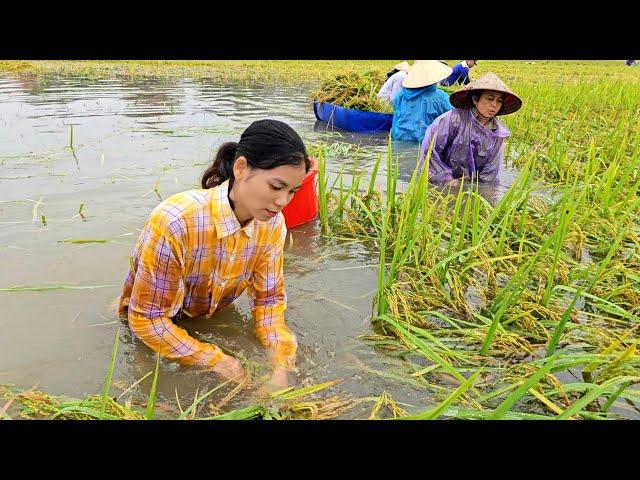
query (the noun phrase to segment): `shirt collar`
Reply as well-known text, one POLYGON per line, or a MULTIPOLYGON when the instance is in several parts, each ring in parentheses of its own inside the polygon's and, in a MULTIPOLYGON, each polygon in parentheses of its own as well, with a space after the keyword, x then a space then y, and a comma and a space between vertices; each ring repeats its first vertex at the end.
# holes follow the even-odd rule
POLYGON ((468 68, 468 66, 466 60, 463 60, 460 64, 462 67, 467 68, 468 68))
POLYGON ((216 229, 217 238, 220 239, 235 234, 239 230, 243 230, 247 237, 252 237, 255 223, 255 219, 253 219, 244 227, 241 226, 229 202, 228 196, 229 184, 229 179, 212 189, 212 216, 216 229))

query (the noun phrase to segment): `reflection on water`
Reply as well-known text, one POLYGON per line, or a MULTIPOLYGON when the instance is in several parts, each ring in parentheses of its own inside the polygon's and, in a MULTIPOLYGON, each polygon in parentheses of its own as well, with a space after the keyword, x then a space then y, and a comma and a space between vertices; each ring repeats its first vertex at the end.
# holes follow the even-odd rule
MULTIPOLYGON (((128 268, 128 259, 143 223, 161 198, 196 186, 219 143, 237 139, 251 121, 267 117, 287 121, 307 142, 348 143, 352 151, 328 159, 328 171, 335 173, 352 162, 351 156, 357 151, 361 168, 371 168, 378 156, 387 154, 387 133, 361 134, 329 130, 315 119, 308 96, 311 86, 223 84, 191 79, 123 79, 92 80, 68 77, 4 76, 0 78, 0 263, 0 287, 53 285, 100 287, 87 290, 1 293, 4 309, 0 324, 0 383, 14 383, 25 388, 35 385, 52 393, 79 396, 100 392, 118 325, 121 329, 122 345, 115 375, 116 395, 154 369, 156 355, 129 334, 125 324, 116 319, 110 304, 118 296, 128 268), (65 239, 101 240, 105 243, 68 244, 65 239)), ((321 238, 317 221, 292 229, 287 241, 285 270, 288 298, 287 321, 300 340, 299 371, 293 378, 299 385, 343 378, 335 391, 362 397, 389 392, 395 399, 409 404, 408 411, 422 410, 432 403, 426 393, 362 370, 361 363, 377 370, 395 369, 400 361, 378 352, 356 338, 371 331, 368 321, 376 284, 376 259, 360 244, 347 245, 321 238)), ((244 296, 212 320, 194 319, 180 323, 195 336, 238 352, 257 365, 265 365, 264 352, 252 334, 251 312, 244 296)), ((203 392, 219 383, 215 375, 162 360, 158 389, 161 402, 170 403, 178 396, 183 405, 191 403, 196 390, 203 392)), ((409 180, 417 157, 417 145, 393 143, 392 153, 400 158, 400 182, 409 180)), ((150 376, 131 391, 137 394, 150 391, 150 376)), ((248 401, 249 393, 235 400, 248 401)))

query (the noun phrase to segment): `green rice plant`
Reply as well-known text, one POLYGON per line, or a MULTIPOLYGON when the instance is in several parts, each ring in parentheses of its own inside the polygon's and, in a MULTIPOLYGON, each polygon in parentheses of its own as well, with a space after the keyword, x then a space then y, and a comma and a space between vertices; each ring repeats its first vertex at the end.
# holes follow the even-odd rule
POLYGON ((243 420, 256 419, 263 418, 268 412, 267 408, 261 405, 252 406, 234 410, 229 412, 211 417, 202 418, 204 420, 243 420))
POLYGON ((585 407, 602 395, 609 393, 618 396, 622 393, 618 391, 620 386, 627 384, 640 382, 640 377, 628 376, 611 379, 605 382, 601 385, 590 386, 590 387, 586 394, 565 410, 563 414, 559 415, 557 419, 565 419, 575 414, 580 414, 585 407))
POLYGON ((271 395, 272 398, 276 398, 280 400, 290 400, 302 396, 317 392, 324 389, 334 386, 342 380, 334 380, 326 382, 296 389, 293 387, 288 387, 279 391, 273 392, 271 395))
POLYGON ((140 420, 144 419, 143 415, 135 411, 120 405, 111 398, 108 398, 106 404, 106 410, 102 412, 102 400, 101 396, 95 395, 85 399, 64 401, 48 407, 54 409, 49 419, 60 419, 83 420, 91 419, 106 420, 140 420))
POLYGON ((102 395, 101 400, 100 411, 101 419, 103 415, 104 415, 107 403, 107 399, 109 398, 109 392, 111 385, 113 373, 117 356, 118 346, 120 340, 119 335, 120 331, 120 327, 118 327, 112 351, 111 359, 108 371, 104 381, 102 395))
POLYGON ((606 402, 601 408, 602 412, 607 412, 615 402, 622 394, 632 383, 632 381, 628 381, 622 383, 616 391, 610 396, 606 402))
POLYGON ((575 210, 580 203, 579 200, 574 199, 571 194, 572 190, 566 192, 561 201, 560 208, 560 216, 557 229, 552 241, 553 245, 553 260, 550 268, 548 272, 545 293, 543 300, 543 305, 548 307, 553 289, 553 284, 559 257, 561 251, 567 234, 567 229, 575 210), (567 204, 573 200, 575 202, 567 204))
POLYGON ((328 195, 327 186, 328 178, 326 170, 326 160, 323 150, 319 150, 317 154, 318 166, 318 188, 319 210, 319 215, 322 231, 322 233, 326 235, 330 231, 328 203, 328 195))
POLYGON ((546 351, 546 357, 550 357, 554 352, 566 325, 570 315, 572 312, 578 300, 582 294, 582 290, 578 287, 571 303, 565 310, 554 331, 553 335, 548 344, 546 351))
POLYGON ((455 390, 442 402, 439 405, 428 411, 423 413, 399 418, 401 420, 433 420, 441 416, 448 407, 459 397, 472 387, 481 372, 480 370, 476 372, 464 382, 455 390))
POLYGON ((146 420, 152 420, 154 417, 154 412, 156 400, 156 394, 158 377, 160 360, 160 354, 156 352, 156 363, 154 371, 154 375, 152 383, 151 390, 149 396, 147 400, 147 406, 145 416, 146 420))
POLYGON ((311 418, 325 418, 329 418, 345 409, 354 406, 356 402, 340 400, 336 398, 332 398, 322 401, 294 402, 300 397, 312 394, 337 384, 340 380, 336 380, 297 389, 289 387, 277 392, 273 392, 266 404, 245 407, 221 414, 200 419, 213 420, 240 420, 253 419, 278 420, 294 418, 307 412, 312 411, 311 418))
MULTIPOLYGON (((390 285, 396 280, 399 267, 407 261, 422 237, 422 233, 426 227, 426 223, 418 224, 419 213, 425 208, 426 201, 428 168, 416 169, 413 174, 406 193, 402 196, 403 200, 399 207, 398 218, 393 220, 399 228, 395 233, 395 240, 391 263, 385 275, 387 238, 392 219, 396 215, 395 192, 396 187, 398 163, 396 162, 395 173, 395 180, 388 181, 387 189, 387 210, 381 244, 379 259, 380 266, 377 301, 376 299, 378 316, 387 312, 386 301, 383 297, 385 288, 390 285)), ((388 150, 388 171, 393 171, 390 151, 388 150)), ((432 144, 427 153, 427 163, 431 154, 432 144)))
POLYGON ((376 321, 381 321, 387 323, 399 333, 401 337, 407 338, 411 345, 416 346, 423 355, 434 363, 439 365, 444 370, 461 382, 464 383, 466 379, 447 361, 435 352, 420 339, 410 332, 406 328, 386 314, 377 316, 376 321))
POLYGON ((376 181, 380 164, 382 159, 382 155, 378 155, 372 171, 369 184, 365 198, 364 202, 363 202, 366 207, 369 208, 369 205, 373 196, 376 181))
POLYGON ((553 357, 551 357, 545 364, 525 381, 518 386, 492 413, 489 418, 492 419, 501 419, 507 411, 509 411, 514 404, 533 387, 550 371, 553 366, 553 357))
POLYGON ((196 393, 193 403, 179 416, 179 419, 187 419, 190 414, 192 415, 192 418, 195 418, 196 411, 202 402, 212 394, 228 384, 233 380, 229 379, 206 392, 200 396, 196 393))
POLYGON ((79 210, 77 215, 80 216, 83 221, 86 220, 86 217, 84 213, 83 214, 84 208, 84 203, 81 203, 79 209, 79 210))

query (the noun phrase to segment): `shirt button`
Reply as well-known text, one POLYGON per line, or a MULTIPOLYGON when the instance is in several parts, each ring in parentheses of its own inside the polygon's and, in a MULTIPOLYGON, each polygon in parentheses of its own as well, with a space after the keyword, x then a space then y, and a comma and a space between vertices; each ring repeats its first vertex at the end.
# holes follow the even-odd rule
POLYGON ((227 283, 226 280, 223 280, 221 283, 222 286, 224 287, 226 284, 227 283))
POLYGON ((233 254, 230 256, 230 260, 233 261, 234 261, 236 256, 237 255, 233 254))

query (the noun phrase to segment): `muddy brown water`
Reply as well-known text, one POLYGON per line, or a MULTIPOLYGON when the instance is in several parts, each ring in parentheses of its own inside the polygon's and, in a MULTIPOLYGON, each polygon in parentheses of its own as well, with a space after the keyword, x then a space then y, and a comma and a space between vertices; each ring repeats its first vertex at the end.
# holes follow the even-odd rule
MULTIPOLYGON (((114 314, 110 303, 118 296, 128 269, 128 260, 142 225, 152 208, 171 194, 196 187, 218 144, 237 139, 250 121, 272 117, 290 123, 307 142, 346 143, 364 152, 358 164, 371 169, 377 155, 387 153, 387 134, 358 134, 336 131, 315 120, 308 96, 312 86, 221 84, 191 79, 161 80, 86 79, 69 77, 35 77, 4 74, 0 80, 0 288, 19 286, 104 286, 97 289, 1 292, 0 383, 11 383, 25 389, 34 386, 52 394, 79 397, 99 393, 109 364, 116 331, 120 326, 121 340, 111 393, 114 397, 155 367, 155 354, 129 334, 128 328, 114 314), (103 240, 107 243, 67 244, 65 239, 103 240)), ((420 412, 434 404, 428 392, 364 371, 360 365, 387 372, 400 371, 399 361, 358 338, 372 332, 369 321, 377 276, 376 257, 361 244, 347 244, 321 237, 317 220, 291 230, 286 250, 285 273, 288 297, 287 323, 299 337, 298 373, 291 378, 296 386, 341 379, 326 395, 377 396, 386 391, 410 412, 420 412)), ((213 341, 265 366, 263 350, 252 334, 249 304, 244 296, 213 319, 196 319, 180 324, 200 339, 213 341)), ((176 391, 184 408, 193 398, 220 383, 216 375, 162 360, 158 384, 159 404, 175 408, 176 391)), ((393 144, 394 153, 401 156, 400 182, 408 181, 416 159, 417 144, 393 144)), ((150 376, 121 399, 143 400, 152 385, 150 376)), ((351 165, 348 154, 327 159, 331 175, 351 165)), ((348 418, 366 418, 372 406, 371 401, 343 415, 348 418)), ((506 182, 488 195, 496 199, 516 175, 507 172, 506 182)), ((229 405, 244 406, 253 402, 249 391, 229 405)), ((211 399, 223 397, 230 389, 224 389, 211 399)))

